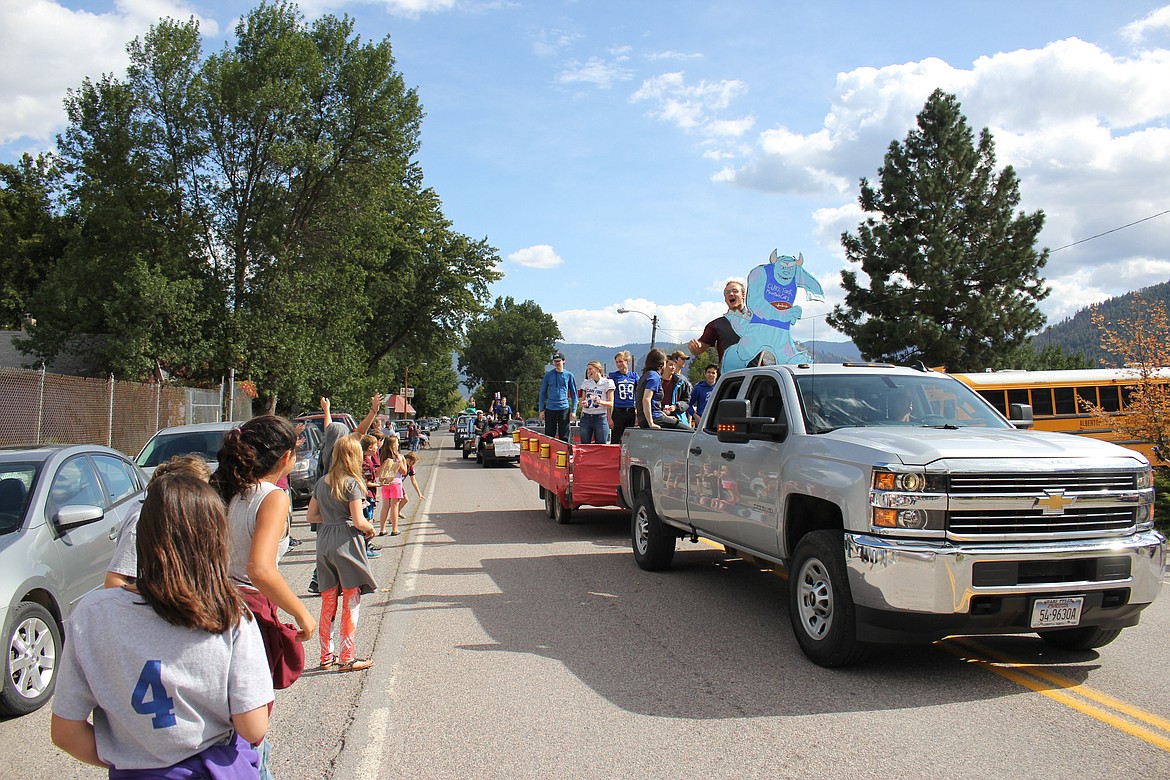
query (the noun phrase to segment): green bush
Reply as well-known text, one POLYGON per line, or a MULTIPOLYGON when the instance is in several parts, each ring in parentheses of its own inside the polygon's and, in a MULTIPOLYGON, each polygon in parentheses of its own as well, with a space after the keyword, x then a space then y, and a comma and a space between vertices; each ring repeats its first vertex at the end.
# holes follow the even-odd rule
POLYGON ((1154 515, 1156 527, 1164 533, 1170 534, 1170 469, 1161 468, 1155 470, 1155 504, 1154 515))

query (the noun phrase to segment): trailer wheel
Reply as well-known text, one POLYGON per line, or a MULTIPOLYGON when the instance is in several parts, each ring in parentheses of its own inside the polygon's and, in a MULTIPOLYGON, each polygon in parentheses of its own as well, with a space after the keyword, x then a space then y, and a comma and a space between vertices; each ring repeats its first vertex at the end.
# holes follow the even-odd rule
POLYGON ((463 459, 467 459, 469 456, 469 452, 465 447, 462 452, 462 455, 463 459))
POLYGON ((1072 628, 1038 632, 1039 637, 1050 645, 1061 649, 1075 651, 1083 651, 1102 647, 1108 644, 1118 637, 1122 629, 1104 629, 1094 626, 1072 628))
POLYGON ((651 494, 647 491, 641 491, 636 496, 631 517, 631 528, 632 544, 635 560, 639 567, 648 571, 660 571, 670 567, 675 553, 677 536, 672 529, 661 522, 654 508, 651 494))
POLYGON ((540 500, 544 501, 546 493, 544 486, 538 486, 538 496, 540 500))
POLYGON ((823 667, 840 667, 862 662, 870 653, 872 648, 856 639, 855 608, 848 582, 841 531, 822 530, 812 532, 803 537, 796 547, 789 571, 789 610, 794 634, 802 650, 809 659, 823 667))
POLYGON ((550 490, 545 489, 545 509, 547 517, 550 519, 554 518, 555 514, 555 506, 558 501, 556 494, 550 490))
POLYGON ((571 487, 566 490, 565 496, 561 499, 555 500, 554 507, 554 518, 558 524, 570 524, 573 510, 571 504, 572 499, 571 494, 571 487))

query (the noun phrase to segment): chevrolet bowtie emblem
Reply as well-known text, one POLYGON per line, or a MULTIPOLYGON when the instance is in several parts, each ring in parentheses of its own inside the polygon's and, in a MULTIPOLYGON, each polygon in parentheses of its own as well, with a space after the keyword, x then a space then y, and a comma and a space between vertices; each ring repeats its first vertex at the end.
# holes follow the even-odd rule
POLYGON ((1059 515, 1064 513, 1065 508, 1074 504, 1077 500, 1075 496, 1065 496, 1063 489, 1058 490, 1045 490, 1045 497, 1035 499, 1033 507, 1043 507, 1043 515, 1059 515))

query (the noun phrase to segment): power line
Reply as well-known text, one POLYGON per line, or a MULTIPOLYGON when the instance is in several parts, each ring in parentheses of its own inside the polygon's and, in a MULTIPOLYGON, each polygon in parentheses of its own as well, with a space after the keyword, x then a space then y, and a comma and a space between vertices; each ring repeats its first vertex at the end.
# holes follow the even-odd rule
POLYGON ((1068 244, 1048 251, 1050 254, 1099 238, 1156 218, 1170 213, 1170 208, 1161 212, 1103 232, 1068 244))

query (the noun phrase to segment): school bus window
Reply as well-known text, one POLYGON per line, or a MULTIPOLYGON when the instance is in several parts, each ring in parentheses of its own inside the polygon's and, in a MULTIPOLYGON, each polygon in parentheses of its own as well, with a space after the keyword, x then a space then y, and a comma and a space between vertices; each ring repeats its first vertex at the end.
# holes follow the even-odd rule
POLYGON ((1070 387, 1059 387, 1054 388, 1055 408, 1056 414, 1076 414, 1080 411, 1077 407, 1074 388, 1070 387))
POLYGON ((1015 389, 1008 390, 1007 397, 1008 408, 1010 408, 1012 404, 1030 404, 1029 394, 1027 388, 1015 389))
POLYGON ((1082 401, 1086 401, 1093 404, 1098 404, 1097 393, 1097 388, 1095 387, 1077 387, 1076 391, 1078 399, 1077 404, 1077 411, 1083 413, 1087 411, 1082 401))
POLYGON ((1131 404, 1133 395, 1134 395, 1136 388, 1132 386, 1121 386, 1122 408, 1128 408, 1131 404))
POLYGON ((1033 411, 1035 416, 1049 416, 1053 414, 1053 401, 1051 389, 1046 388, 1040 389, 1032 389, 1031 395, 1033 411))
POLYGON ((1105 412, 1116 412, 1120 411, 1120 402, 1119 387, 1111 385, 1109 386, 1100 386, 1098 389, 1100 400, 1100 405, 1105 412))
POLYGON ((1002 414, 1007 415, 1007 408, 1005 402, 1005 393, 1001 390, 980 390, 978 393, 1002 414))

